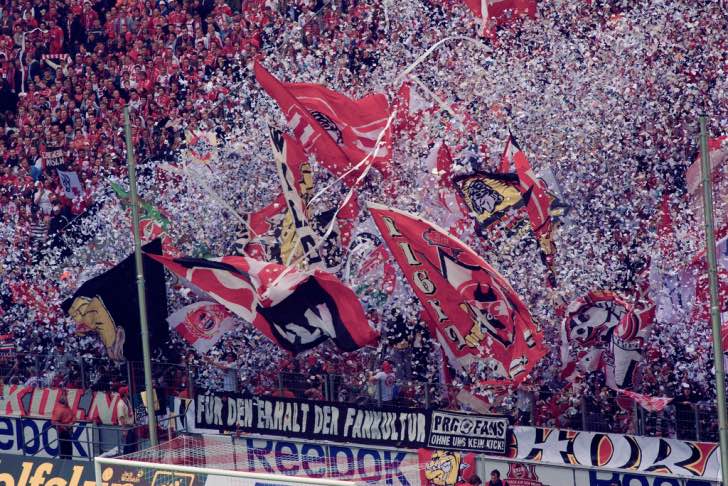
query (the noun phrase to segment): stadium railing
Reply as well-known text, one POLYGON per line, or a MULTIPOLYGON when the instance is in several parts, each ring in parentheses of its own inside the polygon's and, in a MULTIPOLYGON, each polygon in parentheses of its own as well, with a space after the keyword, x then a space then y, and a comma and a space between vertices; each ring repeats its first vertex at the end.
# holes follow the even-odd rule
MULTIPOLYGON (((147 424, 139 424, 131 426, 124 426, 104 425, 86 421, 76 421, 74 427, 83 425, 87 432, 79 434, 72 442, 78 443, 86 456, 79 457, 77 447, 74 452, 74 459, 92 461, 96 456, 105 455, 116 455, 127 454, 148 448, 150 444, 147 424)), ((24 429, 17 434, 20 441, 18 449, 21 454, 31 456, 35 454, 41 441, 46 452, 60 447, 60 441, 57 435, 51 437, 31 434, 26 438, 24 429)), ((187 432, 184 420, 178 415, 169 415, 159 418, 158 424, 158 436, 161 441, 171 440, 178 436, 187 432)), ((15 424, 15 430, 20 430, 28 419, 47 420, 47 418, 25 417, 6 417, 19 423, 15 424)))
MULTIPOLYGON (((548 407, 539 406, 559 395, 556 391, 539 392, 540 403, 534 403, 527 414, 519 413, 515 406, 515 399, 505 400, 493 407, 493 412, 520 418, 520 425, 554 426, 586 431, 625 433, 654 436, 675 437, 686 440, 717 441, 716 408, 714 402, 704 401, 678 407, 671 404, 659 412, 649 412, 634 404, 632 410, 624 410, 613 397, 601 397, 597 400, 578 399, 575 406, 548 407)), ((291 395, 296 397, 347 403, 369 404, 384 408, 388 406, 460 409, 455 398, 460 388, 447 384, 397 379, 390 400, 380 381, 370 382, 366 374, 342 375, 322 372, 309 374, 285 372, 276 375, 272 382, 239 380, 235 389, 240 392, 291 395)), ((143 366, 139 361, 115 364, 104 358, 69 357, 70 355, 17 353, 13 357, 0 360, 0 372, 5 384, 31 384, 38 387, 50 387, 57 373, 66 373, 62 386, 70 386, 97 391, 117 391, 118 386, 127 386, 131 397, 136 397, 144 389, 143 366)), ((171 397, 193 398, 196 390, 224 390, 223 375, 206 369, 174 363, 152 362, 154 386, 162 406, 169 404, 171 397)))

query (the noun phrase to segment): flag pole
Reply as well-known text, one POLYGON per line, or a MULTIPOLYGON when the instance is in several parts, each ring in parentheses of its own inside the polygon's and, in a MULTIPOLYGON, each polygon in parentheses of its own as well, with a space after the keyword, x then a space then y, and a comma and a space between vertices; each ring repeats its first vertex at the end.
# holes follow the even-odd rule
POLYGON ((710 311, 713 339, 713 348, 717 395, 722 483, 728 486, 728 416, 726 408, 726 397, 725 374, 721 336, 721 318, 718 294, 718 278, 716 254, 716 243, 714 229, 711 165, 708 147, 708 135, 707 131, 708 119, 706 115, 701 115, 699 119, 700 127, 700 144, 704 215, 706 242, 706 255, 708 266, 710 297, 710 311))
POLYGON ((123 110, 130 192, 130 201, 132 213, 132 221, 135 252, 135 263, 137 275, 137 286, 142 344, 146 404, 148 419, 149 437, 152 446, 156 446, 158 442, 157 437, 157 422, 153 396, 151 364, 145 290, 139 221, 139 206, 136 176, 136 164, 134 156, 130 118, 128 106, 123 110))

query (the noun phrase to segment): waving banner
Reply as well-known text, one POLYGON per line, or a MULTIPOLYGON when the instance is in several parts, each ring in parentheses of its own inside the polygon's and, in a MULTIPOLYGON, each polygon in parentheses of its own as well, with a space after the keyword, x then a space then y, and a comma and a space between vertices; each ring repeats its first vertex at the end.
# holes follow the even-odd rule
POLYGON ((613 388, 628 388, 632 386, 636 367, 641 359, 645 341, 650 332, 655 313, 655 306, 651 301, 638 298, 635 303, 629 303, 616 293, 608 291, 592 291, 573 301, 567 308, 562 327, 562 363, 568 372, 561 374, 574 376, 574 368, 584 373, 600 368, 605 372, 608 385, 613 388))
POLYGON ((547 352, 542 342, 542 335, 532 320, 529 311, 506 280, 470 248, 435 225, 414 215, 381 205, 370 204, 369 209, 384 239, 413 289, 429 315, 433 330, 453 366, 461 370, 469 371, 472 365, 485 361, 488 365, 487 376, 472 377, 477 381, 493 380, 497 383, 520 383, 547 352))
POLYGON ((314 154, 324 167, 337 177, 347 174, 345 180, 350 186, 364 167, 348 172, 367 156, 371 156, 366 165, 373 165, 386 176, 389 172, 391 134, 388 128, 384 134, 390 113, 390 109, 385 95, 380 93, 369 95, 359 100, 354 100, 320 85, 300 83, 282 83, 256 61, 255 68, 255 77, 268 94, 275 99, 286 117, 290 127, 307 152, 314 154), (381 135, 383 143, 376 144, 381 135))
POLYGON ((353 291, 334 276, 321 270, 310 272, 289 271, 277 284, 276 279, 287 268, 282 265, 264 262, 247 257, 229 256, 212 259, 205 259, 188 257, 172 258, 150 255, 171 271, 207 293, 218 302, 254 326, 275 343, 294 354, 310 349, 331 338, 342 351, 352 351, 377 340, 377 335, 368 323, 361 305, 353 291))
POLYGON ((498 172, 484 172, 480 171, 455 177, 453 183, 465 204, 478 223, 477 230, 480 235, 492 240, 498 240, 504 232, 506 236, 517 235, 522 236, 528 233, 528 226, 523 223, 527 220, 530 224, 530 229, 539 246, 541 260, 548 270, 547 284, 553 288, 556 284, 554 269, 554 261, 556 250, 552 237, 554 219, 564 215, 565 208, 550 191, 544 180, 535 175, 525 154, 516 143, 514 137, 510 135, 506 145, 498 172), (516 172, 510 172, 512 166, 516 172))
MULTIPOLYGON (((306 262, 309 268, 335 269, 340 263, 339 230, 332 231, 323 245, 318 245, 319 236, 311 222, 311 215, 308 206, 313 193, 313 173, 307 157, 299 143, 290 136, 274 128, 270 128, 271 142, 276 166, 288 210, 283 223, 281 254, 283 262, 289 262, 301 255, 307 255, 306 262), (287 231, 294 234, 288 236, 287 231)), ((332 220, 329 218, 325 225, 332 220)))
POLYGON ((504 455, 508 450, 508 418, 504 416, 455 413, 436 410, 395 406, 391 402, 378 406, 269 396, 251 396, 221 392, 213 394, 197 394, 194 403, 195 414, 194 424, 196 429, 249 433, 267 436, 280 436, 310 440, 379 445, 401 448, 435 447, 441 449, 504 455))

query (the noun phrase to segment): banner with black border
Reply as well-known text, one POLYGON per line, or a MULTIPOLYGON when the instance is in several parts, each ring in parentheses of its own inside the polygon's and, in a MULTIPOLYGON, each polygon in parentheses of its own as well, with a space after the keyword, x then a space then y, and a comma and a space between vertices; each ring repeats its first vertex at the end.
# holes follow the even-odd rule
POLYGON ((489 416, 433 410, 387 406, 379 408, 374 405, 362 405, 269 396, 246 396, 228 393, 198 394, 195 399, 195 428, 205 430, 215 430, 221 433, 243 433, 345 443, 351 443, 415 449, 426 447, 430 448, 474 451, 487 454, 506 454, 508 418, 500 416, 489 416))

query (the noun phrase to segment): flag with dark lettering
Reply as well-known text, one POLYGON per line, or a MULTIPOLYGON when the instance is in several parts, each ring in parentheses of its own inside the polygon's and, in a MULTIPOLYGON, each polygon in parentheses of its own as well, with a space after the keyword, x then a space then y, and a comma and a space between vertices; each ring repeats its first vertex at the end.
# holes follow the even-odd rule
POLYGON ((428 313, 433 327, 432 332, 437 337, 453 366, 465 372, 484 364, 477 372, 483 374, 471 377, 473 381, 517 384, 524 380, 536 364, 548 351, 543 345, 541 333, 531 318, 529 311, 507 281, 469 247, 437 226, 417 216, 385 206, 370 204, 369 209, 385 241, 408 281, 428 313))
POLYGON ((358 100, 354 100, 320 85, 301 83, 282 83, 256 61, 255 66, 256 79, 270 96, 274 98, 283 112, 290 127, 307 152, 313 154, 329 172, 338 177, 344 176, 347 184, 352 185, 367 165, 372 165, 387 177, 390 173, 391 147, 391 131, 388 125, 390 109, 386 96, 382 93, 370 94, 358 100))
POLYGON ((418 453, 420 468, 420 481, 423 486, 463 486, 467 485, 470 478, 477 473, 476 464, 476 455, 473 453, 463 453, 458 451, 444 450, 436 450, 420 448, 418 453))
POLYGON ((353 291, 334 276, 321 270, 301 272, 279 264, 264 262, 247 257, 231 256, 209 259, 187 257, 171 258, 152 255, 171 271, 205 292, 215 300, 237 315, 253 325, 276 344, 293 353, 303 352, 331 338, 342 351, 352 351, 374 342, 377 338, 375 331, 370 327, 360 303, 353 291))

